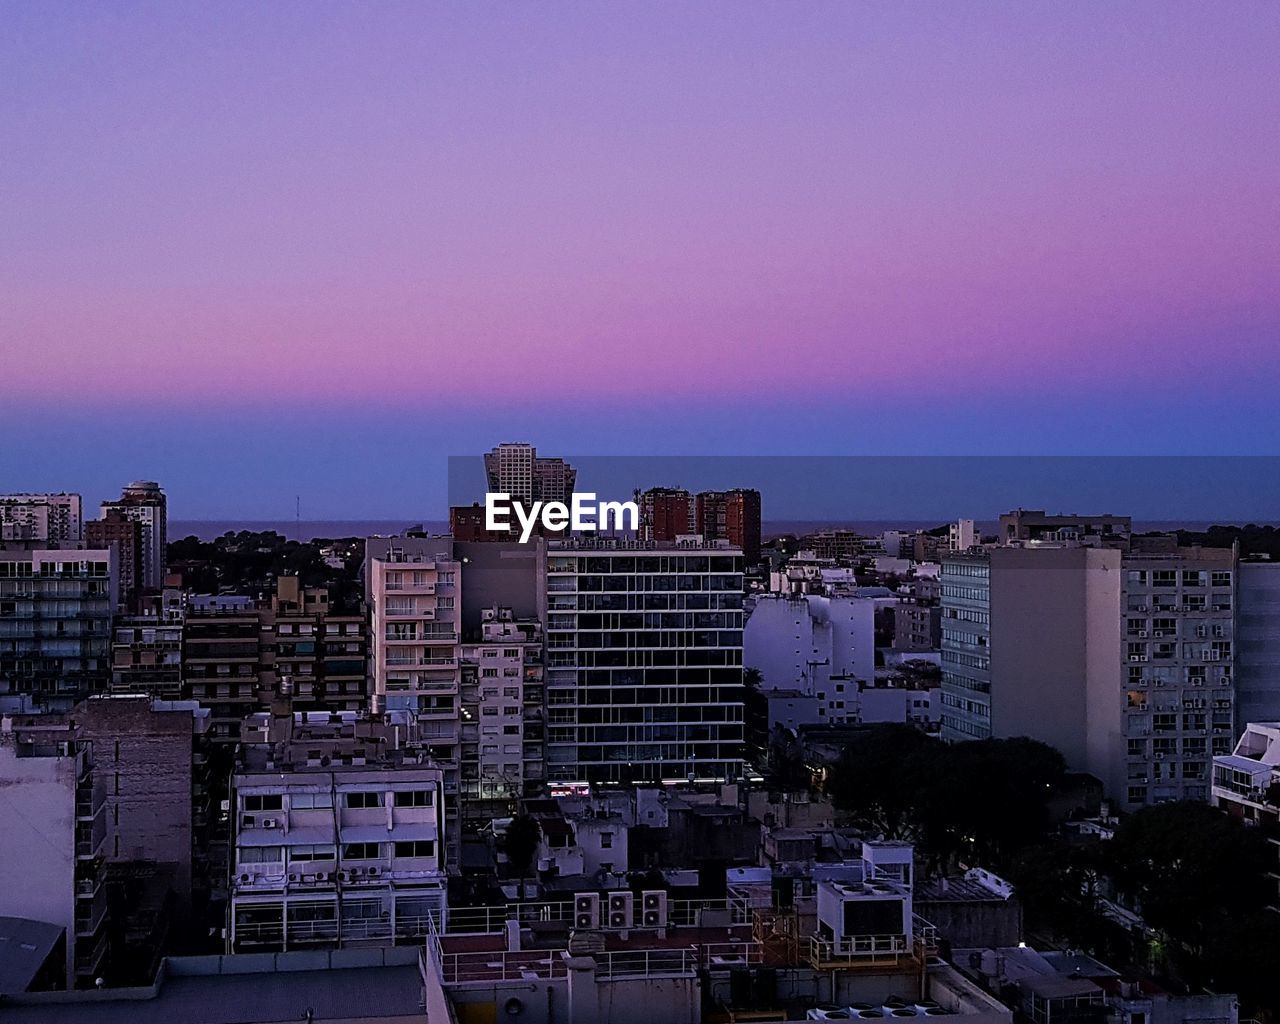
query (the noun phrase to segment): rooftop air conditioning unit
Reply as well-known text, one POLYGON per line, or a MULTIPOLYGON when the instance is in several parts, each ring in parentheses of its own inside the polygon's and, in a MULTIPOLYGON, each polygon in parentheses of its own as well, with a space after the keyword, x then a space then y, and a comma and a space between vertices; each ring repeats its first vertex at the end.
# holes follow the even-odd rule
POLYGON ((598 893, 577 893, 574 898, 574 916, 573 920, 574 928, 578 930, 591 930, 598 929, 600 925, 600 897, 598 893))
POLYGON ((668 893, 661 890, 643 891, 641 895, 642 925, 647 928, 665 928, 668 923, 668 893))
POLYGON ((608 894, 608 909, 607 924, 610 929, 619 930, 625 930, 633 926, 634 914, 634 894, 628 891, 623 891, 608 894))

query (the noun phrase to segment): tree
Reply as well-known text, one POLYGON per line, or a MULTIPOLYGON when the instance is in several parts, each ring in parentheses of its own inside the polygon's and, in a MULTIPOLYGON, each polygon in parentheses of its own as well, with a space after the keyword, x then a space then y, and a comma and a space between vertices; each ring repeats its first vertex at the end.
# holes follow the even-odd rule
POLYGON ((531 874, 533 863, 541 838, 541 829, 536 819, 530 816, 521 814, 513 818, 507 827, 503 839, 502 848, 507 858, 512 874, 521 879, 531 874))
POLYGON ((873 726, 858 734, 849 743, 827 778, 826 790, 836 807, 847 814, 854 825, 869 833, 889 839, 900 839, 911 835, 917 822, 916 812, 920 796, 930 783, 926 773, 928 761, 926 754, 941 746, 940 742, 907 725, 888 724, 873 726))

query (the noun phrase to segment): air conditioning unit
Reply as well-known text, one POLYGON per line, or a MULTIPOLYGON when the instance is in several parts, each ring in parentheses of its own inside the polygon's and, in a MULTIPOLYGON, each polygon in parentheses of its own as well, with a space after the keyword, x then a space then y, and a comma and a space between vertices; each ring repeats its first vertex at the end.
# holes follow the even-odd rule
POLYGON ((574 916, 573 920, 574 928, 578 930, 594 930, 600 928, 600 897, 598 893, 577 893, 574 898, 574 916))
POLYGON ((1144 629, 1138 631, 1138 637, 1144 639, 1148 637, 1148 631, 1144 629))
POLYGON ((278 823, 277 819, 271 818, 263 818, 260 823, 261 827, 271 829, 278 827, 278 823))
POLYGON ((336 879, 340 882, 344 882, 348 880, 350 876, 350 872, 343 870, 345 871, 338 871, 336 874, 336 879))
POLYGON ((292 883, 296 883, 301 881, 302 876, 297 873, 290 873, 288 876, 288 880, 292 883))
POLYGON ((608 894, 607 909, 607 927, 616 930, 625 930, 632 927, 634 919, 634 895, 628 891, 620 891, 608 894))
POLYGON ((328 873, 324 872, 317 872, 314 877, 317 882, 323 882, 328 881, 329 877, 328 873))
POLYGON ((243 815, 241 821, 242 827, 248 828, 255 827, 256 823, 256 818, 252 815, 243 815))
POLYGON ((665 928, 668 923, 668 894, 660 889, 655 891, 644 891, 641 895, 641 901, 642 925, 647 928, 665 928))
POLYGON ((379 875, 380 869, 376 867, 369 867, 367 870, 367 875, 371 877, 375 877, 379 875))

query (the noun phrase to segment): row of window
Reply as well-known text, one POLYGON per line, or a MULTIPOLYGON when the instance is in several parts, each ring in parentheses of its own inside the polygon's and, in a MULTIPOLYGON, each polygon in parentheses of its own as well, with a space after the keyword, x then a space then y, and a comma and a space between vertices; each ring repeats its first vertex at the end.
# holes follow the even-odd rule
MULTIPOLYGON (((357 791, 338 794, 342 799, 342 806, 353 809, 384 807, 387 794, 383 791, 357 791)), ((283 810, 283 794, 245 794, 242 799, 243 810, 248 813, 283 810)), ((434 790, 395 791, 391 794, 394 807, 431 807, 434 802, 434 790)), ((332 808, 332 794, 323 792, 300 793, 290 793, 290 805, 292 809, 332 808)))
MULTIPOLYGON (((336 860, 335 847, 331 845, 301 845, 286 847, 279 846, 247 847, 240 849, 238 859, 241 864, 254 864, 258 863, 277 864, 284 863, 287 857, 288 864, 297 864, 336 860)), ((341 847, 341 860, 346 861, 361 861, 384 860, 384 846, 392 846, 394 858, 427 858, 435 856, 435 840, 414 840, 385 844, 372 842, 345 844, 341 847)))

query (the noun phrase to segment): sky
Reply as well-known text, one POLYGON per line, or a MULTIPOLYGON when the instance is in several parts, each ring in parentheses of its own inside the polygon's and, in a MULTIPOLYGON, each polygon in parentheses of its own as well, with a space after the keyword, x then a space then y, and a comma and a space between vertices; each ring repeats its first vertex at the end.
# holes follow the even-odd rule
POLYGON ((1261 3, 584 3, 1 3, 0 12, 0 490, 71 489, 97 501, 136 477, 160 479, 177 518, 282 517, 361 518, 439 514, 445 501, 447 457, 524 439, 553 454, 1274 454, 1280 373, 1280 5, 1261 3))

